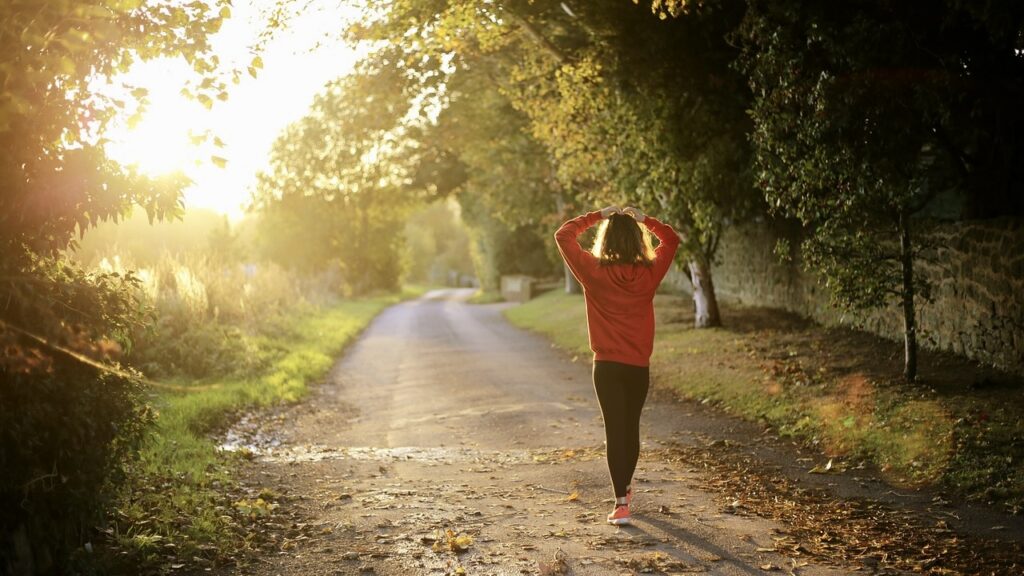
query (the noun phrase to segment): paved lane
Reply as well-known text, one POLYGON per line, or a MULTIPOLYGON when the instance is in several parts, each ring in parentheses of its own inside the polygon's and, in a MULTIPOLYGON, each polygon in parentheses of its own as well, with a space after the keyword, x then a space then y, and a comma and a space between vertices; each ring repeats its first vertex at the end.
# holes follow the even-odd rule
MULTIPOLYGON (((500 314, 504 305, 467 305, 468 290, 444 290, 385 310, 339 361, 328 380, 308 402, 282 413, 273 432, 282 442, 277 448, 259 451, 252 480, 293 497, 306 522, 284 554, 264 559, 255 569, 259 574, 460 574, 624 574, 650 569, 657 573, 763 574, 769 565, 790 570, 794 561, 770 550, 783 528, 769 521, 727 511, 699 488, 699 473, 671 451, 675 441, 696 441, 692 423, 679 405, 653 397, 645 411, 643 452, 636 479, 635 527, 615 528, 603 522, 612 500, 603 455, 603 431, 586 359, 574 363, 542 338, 510 326, 500 314)), ((798 574, 846 574, 842 570, 806 564, 798 574)))

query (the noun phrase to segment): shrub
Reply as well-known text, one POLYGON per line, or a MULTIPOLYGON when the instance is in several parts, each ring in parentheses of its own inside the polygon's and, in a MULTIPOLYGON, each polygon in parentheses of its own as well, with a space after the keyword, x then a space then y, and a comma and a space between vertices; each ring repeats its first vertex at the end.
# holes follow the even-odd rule
POLYGON ((85 369, 75 360, 55 358, 52 372, 44 375, 4 373, 0 380, 0 466, 5 472, 0 483, 0 529, 5 550, 0 555, 11 558, 9 566, 0 566, 7 573, 47 573, 55 568, 76 549, 81 548, 92 527, 100 523, 113 489, 121 479, 122 466, 137 450, 143 432, 151 419, 151 412, 142 400, 140 387, 131 380, 85 369))
POLYGON ((140 321, 140 303, 134 296, 137 284, 130 275, 86 273, 69 262, 29 257, 14 272, 2 276, 0 295, 7 304, 0 312, 0 483, 0 573, 41 574, 66 571, 71 552, 80 547, 100 518, 126 460, 132 458, 151 417, 138 384, 131 378, 97 368, 97 359, 110 364, 120 346, 111 336, 122 340, 140 321))

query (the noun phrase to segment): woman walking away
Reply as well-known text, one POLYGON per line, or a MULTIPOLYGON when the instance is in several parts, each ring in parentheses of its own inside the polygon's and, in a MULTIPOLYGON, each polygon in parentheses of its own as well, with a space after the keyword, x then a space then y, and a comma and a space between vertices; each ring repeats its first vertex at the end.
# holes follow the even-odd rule
POLYGON ((615 496, 615 508, 608 518, 610 525, 630 524, 631 483, 639 455, 639 420, 649 387, 649 359, 652 352, 655 322, 653 304, 655 292, 672 262, 680 240, 674 229, 634 208, 610 207, 574 218, 563 224, 555 235, 562 257, 584 289, 590 345, 594 353, 593 379, 605 426, 607 459, 615 496), (603 219, 591 252, 584 251, 578 243, 578 236, 603 219), (649 230, 660 240, 657 249, 652 249, 649 230))

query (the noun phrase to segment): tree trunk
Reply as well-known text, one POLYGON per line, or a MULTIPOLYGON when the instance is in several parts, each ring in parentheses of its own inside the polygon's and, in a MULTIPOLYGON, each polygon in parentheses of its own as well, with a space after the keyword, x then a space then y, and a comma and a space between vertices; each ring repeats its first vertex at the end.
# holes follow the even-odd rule
POLYGON ((565 285, 565 293, 570 294, 582 294, 582 287, 576 279, 567 265, 563 262, 565 285))
POLYGON ((905 356, 904 376, 907 381, 915 381, 917 373, 917 355, 918 347, 916 337, 916 316, 914 300, 915 292, 913 270, 913 256, 909 225, 909 217, 901 214, 899 222, 902 276, 902 302, 904 322, 905 356))
POLYGON ((700 328, 720 326, 721 322, 719 310, 712 280, 710 263, 704 258, 696 257, 688 263, 689 276, 693 289, 693 296, 695 307, 695 327, 700 328))

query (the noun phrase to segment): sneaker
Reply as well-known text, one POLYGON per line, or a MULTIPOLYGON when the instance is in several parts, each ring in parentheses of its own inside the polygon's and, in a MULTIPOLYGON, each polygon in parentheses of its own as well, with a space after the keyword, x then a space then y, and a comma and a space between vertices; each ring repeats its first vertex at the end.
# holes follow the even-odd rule
POLYGON ((608 523, 614 525, 626 525, 631 524, 631 520, 630 509, 628 503, 623 505, 617 505, 612 513, 608 515, 607 520, 608 523))
POLYGON ((627 505, 631 505, 633 497, 633 490, 631 486, 629 486, 628 488, 627 486, 627 491, 625 496, 626 498, 626 503, 627 505))

